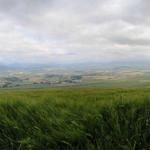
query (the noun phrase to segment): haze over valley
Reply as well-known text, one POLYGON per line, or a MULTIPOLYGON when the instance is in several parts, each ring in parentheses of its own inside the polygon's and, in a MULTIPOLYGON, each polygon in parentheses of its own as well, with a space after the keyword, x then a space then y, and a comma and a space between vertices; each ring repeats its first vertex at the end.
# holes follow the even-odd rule
POLYGON ((110 87, 135 87, 139 86, 144 87, 150 87, 150 74, 149 63, 147 62, 139 62, 140 64, 134 62, 130 63, 124 62, 115 62, 107 63, 91 62, 93 63, 86 62, 88 63, 62 64, 40 65, 29 65, 25 64, 21 66, 13 65, 1 66, 0 75, 0 88, 38 88, 47 87, 70 86, 87 86, 110 87))

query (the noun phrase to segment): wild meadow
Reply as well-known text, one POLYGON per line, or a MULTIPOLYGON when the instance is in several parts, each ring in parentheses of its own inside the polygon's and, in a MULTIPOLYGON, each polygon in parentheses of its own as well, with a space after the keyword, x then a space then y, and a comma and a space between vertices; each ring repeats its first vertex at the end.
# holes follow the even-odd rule
POLYGON ((0 150, 150 150, 150 89, 111 89, 75 87, 73 88, 62 88, 40 89, 12 90, 0 90, 0 150))

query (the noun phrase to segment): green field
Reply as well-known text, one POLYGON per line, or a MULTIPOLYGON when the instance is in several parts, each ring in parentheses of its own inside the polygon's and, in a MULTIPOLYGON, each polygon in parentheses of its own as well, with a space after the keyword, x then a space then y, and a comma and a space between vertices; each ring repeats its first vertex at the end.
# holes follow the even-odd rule
POLYGON ((95 88, 75 87, 73 88, 61 88, 41 89, 9 90, 0 90, 0 150, 150 150, 150 89, 109 89, 95 88))

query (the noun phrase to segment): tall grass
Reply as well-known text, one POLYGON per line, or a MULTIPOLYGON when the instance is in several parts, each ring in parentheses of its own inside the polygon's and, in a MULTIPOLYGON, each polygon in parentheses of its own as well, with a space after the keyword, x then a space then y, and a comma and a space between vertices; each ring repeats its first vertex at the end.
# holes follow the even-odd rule
POLYGON ((149 150, 150 148, 150 90, 148 89, 125 90, 119 89, 110 89, 86 88, 74 88, 70 89, 66 88, 67 89, 30 90, 18 91, 0 91, 0 150, 112 150, 149 150))

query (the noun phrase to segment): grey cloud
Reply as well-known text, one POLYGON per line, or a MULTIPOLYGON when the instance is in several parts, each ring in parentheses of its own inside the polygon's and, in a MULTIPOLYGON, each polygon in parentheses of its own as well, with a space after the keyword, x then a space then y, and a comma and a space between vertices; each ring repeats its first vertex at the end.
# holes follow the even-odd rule
POLYGON ((138 46, 143 45, 150 45, 150 39, 143 39, 137 38, 133 39, 129 37, 114 37, 112 40, 116 43, 126 45, 124 44, 131 45, 140 45, 138 46))
POLYGON ((13 61, 17 61, 22 60, 30 62, 31 61, 37 62, 41 60, 46 62, 55 61, 74 61, 81 60, 83 61, 95 59, 99 60, 103 59, 107 60, 120 59, 124 58, 128 59, 129 56, 136 59, 141 56, 144 57, 150 57, 149 51, 150 45, 150 31, 149 29, 150 21, 149 17, 150 13, 150 2, 147 0, 95 0, 43 0, 0 0, 0 60, 13 61))

